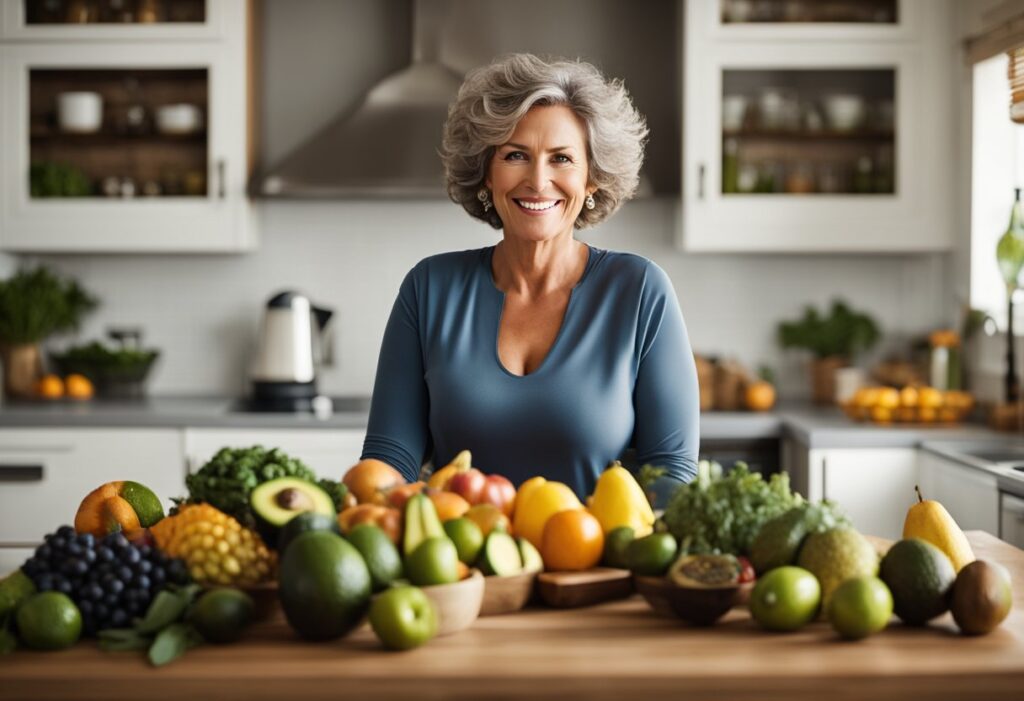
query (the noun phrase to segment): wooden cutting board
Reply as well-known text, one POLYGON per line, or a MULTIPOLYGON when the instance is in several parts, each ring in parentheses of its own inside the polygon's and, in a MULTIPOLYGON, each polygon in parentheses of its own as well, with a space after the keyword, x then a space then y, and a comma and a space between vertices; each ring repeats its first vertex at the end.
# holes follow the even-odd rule
POLYGON ((632 576, 629 570, 615 568, 600 567, 580 572, 545 572, 537 575, 537 586, 541 599, 550 606, 561 608, 569 608, 580 607, 628 597, 634 592, 632 576))

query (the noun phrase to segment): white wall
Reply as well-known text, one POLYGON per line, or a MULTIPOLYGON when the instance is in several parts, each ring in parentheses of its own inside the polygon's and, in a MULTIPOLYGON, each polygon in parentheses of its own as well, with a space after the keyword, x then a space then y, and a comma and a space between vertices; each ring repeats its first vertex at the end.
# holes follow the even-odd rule
MULTIPOLYGON (((103 307, 85 324, 79 339, 98 337, 109 324, 139 323, 145 327, 147 342, 165 351, 151 387, 157 393, 194 394, 238 393, 244 389, 245 367, 263 303, 278 288, 297 287, 336 311, 336 365, 322 373, 321 389, 330 394, 370 393, 383 328, 401 277, 418 259, 436 252, 491 245, 498 235, 446 202, 385 201, 304 203, 271 201, 262 204, 262 247, 246 256, 46 256, 45 261, 76 277, 103 299, 103 307)), ((651 258, 668 271, 677 290, 696 351, 732 355, 754 367, 763 362, 778 367, 784 397, 807 394, 801 357, 781 355, 773 338, 777 321, 798 315, 805 304, 825 305, 836 295, 875 315, 892 343, 956 320, 948 317, 947 256, 844 256, 683 255, 672 246, 676 206, 671 197, 629 203, 616 217, 583 238, 599 246, 636 252, 651 258)), ((393 0, 301 0, 266 3, 262 150, 274 161, 340 110, 350 107, 363 89, 407 60, 408 26, 397 32, 392 16, 406 11, 407 4, 393 0)), ((677 134, 659 143, 679 143, 677 134)))

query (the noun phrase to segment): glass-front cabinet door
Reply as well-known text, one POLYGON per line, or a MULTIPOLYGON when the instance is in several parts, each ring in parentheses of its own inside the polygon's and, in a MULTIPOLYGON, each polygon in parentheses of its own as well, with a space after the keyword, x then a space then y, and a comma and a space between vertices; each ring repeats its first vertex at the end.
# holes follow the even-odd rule
POLYGON ((952 100, 940 81, 949 77, 944 61, 952 62, 939 33, 905 24, 907 15, 915 16, 918 6, 911 2, 741 2, 721 0, 716 14, 711 3, 688 3, 684 79, 683 213, 679 244, 688 251, 825 251, 904 252, 947 249, 952 243, 952 173, 941 145, 953 143, 952 100), (733 24, 781 28, 799 24, 801 30, 841 31, 845 24, 880 25, 884 33, 870 41, 831 39, 808 33, 799 38, 708 37, 695 30, 713 21, 723 32, 733 24), (896 40, 884 31, 896 26, 931 39, 896 40))
POLYGON ((0 5, 0 39, 29 41, 63 39, 79 41, 86 40, 113 40, 129 38, 162 39, 214 39, 221 36, 226 18, 224 0, 4 0, 0 5))
POLYGON ((132 45, 129 65, 124 54, 96 44, 59 43, 3 45, 2 94, 15 100, 2 108, 3 140, 0 249, 21 251, 74 250, 153 251, 228 251, 248 248, 245 189, 247 174, 247 120, 244 70, 225 56, 225 48, 216 42, 193 44, 186 49, 168 42, 132 45))
POLYGON ((904 40, 913 37, 920 23, 920 13, 925 9, 919 0, 705 0, 697 3, 705 6, 699 14, 699 28, 702 33, 719 38, 776 39, 780 37, 795 39, 812 37, 851 40, 904 40))

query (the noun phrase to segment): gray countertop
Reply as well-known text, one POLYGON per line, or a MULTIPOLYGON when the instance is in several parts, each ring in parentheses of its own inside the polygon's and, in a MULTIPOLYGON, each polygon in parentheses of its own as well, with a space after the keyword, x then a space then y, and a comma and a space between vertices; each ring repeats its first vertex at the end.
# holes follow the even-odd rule
MULTIPOLYGON (((156 396, 140 401, 63 401, 7 402, 0 404, 0 428, 123 427, 321 429, 364 428, 367 422, 369 399, 365 397, 334 397, 334 405, 341 410, 321 418, 308 414, 253 413, 234 411, 236 400, 228 397, 156 396)), ((783 437, 793 438, 808 448, 866 448, 915 447, 927 441, 989 440, 1001 435, 983 426, 970 424, 956 427, 942 426, 880 426, 853 422, 836 409, 815 407, 809 404, 784 404, 770 412, 707 412, 701 416, 701 438, 706 441, 725 440, 748 440, 783 437)))

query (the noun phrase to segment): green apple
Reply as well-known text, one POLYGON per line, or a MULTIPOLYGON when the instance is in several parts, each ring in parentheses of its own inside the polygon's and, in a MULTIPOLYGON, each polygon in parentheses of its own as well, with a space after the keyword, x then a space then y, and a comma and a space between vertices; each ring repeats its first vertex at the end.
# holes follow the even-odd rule
POLYGON ((385 591, 374 598, 369 611, 369 620, 374 632, 386 647, 397 650, 406 650, 420 646, 434 637, 438 629, 438 615, 434 604, 420 588, 411 586, 396 586, 385 591))

